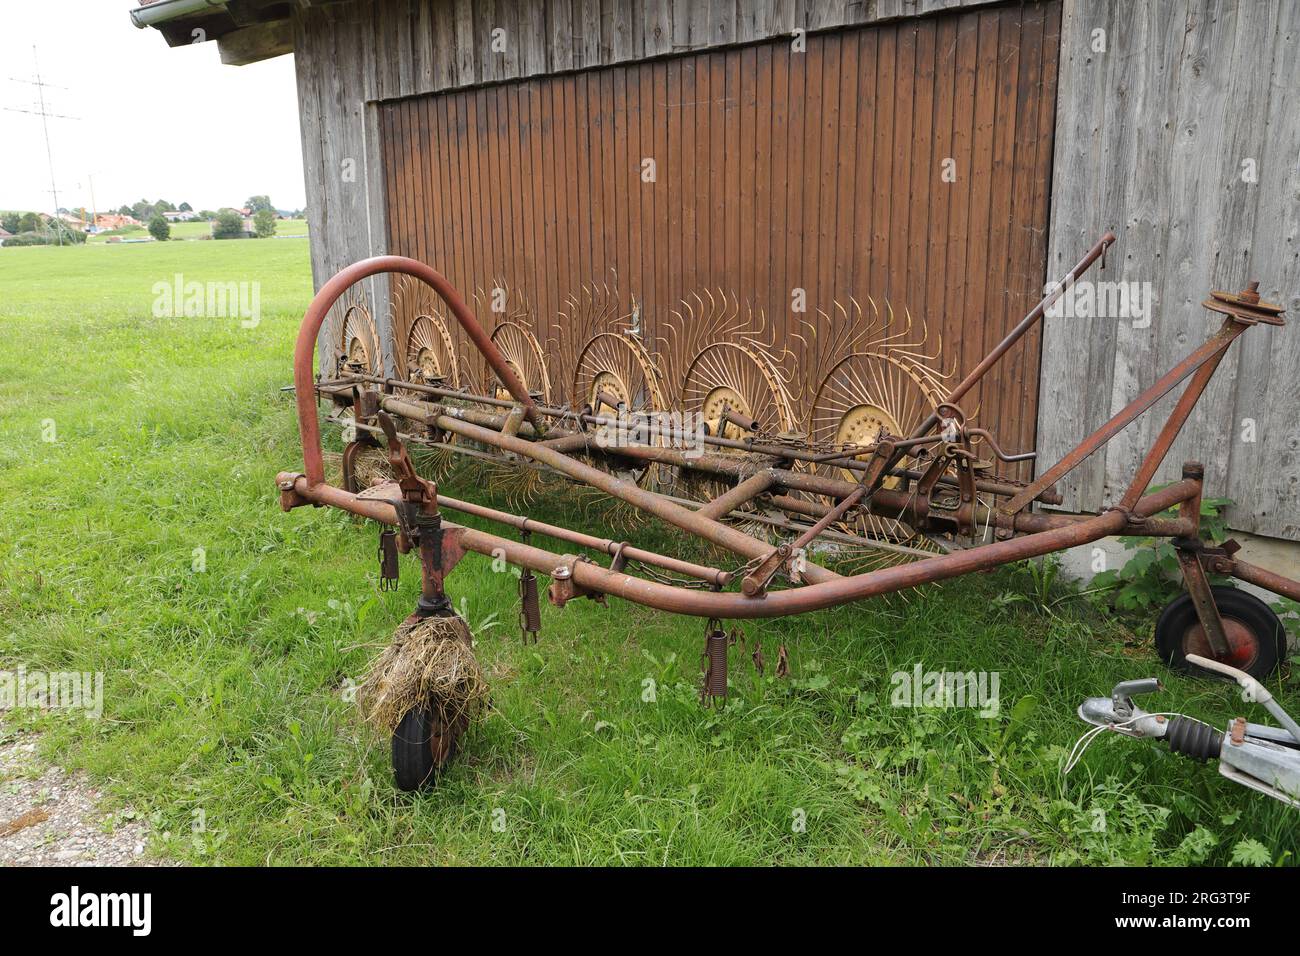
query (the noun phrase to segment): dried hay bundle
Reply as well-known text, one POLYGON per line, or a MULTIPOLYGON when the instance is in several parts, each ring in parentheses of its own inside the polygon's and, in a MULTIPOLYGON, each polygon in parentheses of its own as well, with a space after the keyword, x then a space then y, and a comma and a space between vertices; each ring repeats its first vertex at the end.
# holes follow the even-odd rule
POLYGON ((356 486, 360 489, 366 489, 377 483, 394 480, 394 473, 385 449, 378 447, 366 447, 359 450, 353 461, 353 469, 356 486))
POLYGON ((425 708, 446 727, 467 723, 487 705, 489 688, 472 650, 472 639, 467 623, 458 614, 444 617, 430 617, 402 624, 396 631, 390 644, 372 665, 359 689, 357 698, 364 719, 379 729, 391 733, 410 710, 425 708))

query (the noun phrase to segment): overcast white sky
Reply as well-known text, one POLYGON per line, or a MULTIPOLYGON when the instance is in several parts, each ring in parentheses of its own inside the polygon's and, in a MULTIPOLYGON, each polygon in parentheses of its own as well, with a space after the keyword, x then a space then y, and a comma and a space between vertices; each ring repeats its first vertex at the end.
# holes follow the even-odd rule
MULTIPOLYGON (((197 209, 239 205, 252 194, 268 194, 279 209, 297 209, 305 205, 296 93, 292 54, 242 67, 222 66, 215 42, 171 49, 158 31, 136 29, 128 16, 136 0, 4 0, 0 40, 0 106, 34 110, 36 88, 9 78, 32 79, 35 44, 43 81, 63 88, 46 90, 47 110, 81 119, 49 119, 59 206, 91 206, 91 183, 97 208, 102 212, 144 198, 190 203, 197 209)), ((40 117, 0 109, 0 209, 53 211, 40 117)))

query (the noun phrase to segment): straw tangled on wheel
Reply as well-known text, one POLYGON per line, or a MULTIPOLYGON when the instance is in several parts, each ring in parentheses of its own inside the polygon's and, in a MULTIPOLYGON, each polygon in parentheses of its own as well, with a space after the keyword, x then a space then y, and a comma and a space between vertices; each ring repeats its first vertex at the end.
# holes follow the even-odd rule
POLYGON ((470 630, 462 617, 454 615, 446 617, 431 617, 403 624, 396 631, 390 644, 372 665, 358 691, 358 700, 363 718, 382 731, 393 732, 405 714, 414 709, 427 708, 445 727, 473 719, 488 703, 489 687, 473 654, 470 630))

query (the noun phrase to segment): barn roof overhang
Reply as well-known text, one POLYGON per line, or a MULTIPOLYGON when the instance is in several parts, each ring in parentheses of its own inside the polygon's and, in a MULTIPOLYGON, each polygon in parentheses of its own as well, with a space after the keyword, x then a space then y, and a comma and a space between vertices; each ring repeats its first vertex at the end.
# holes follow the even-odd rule
MULTIPOLYGON (((304 6, 304 0, 141 0, 140 5, 129 12, 132 21, 139 29, 155 28, 170 46, 190 45, 197 42, 217 41, 222 62, 232 65, 243 65, 293 51, 292 11, 295 4, 304 6)), ((306 0, 319 5, 320 0, 306 0)))

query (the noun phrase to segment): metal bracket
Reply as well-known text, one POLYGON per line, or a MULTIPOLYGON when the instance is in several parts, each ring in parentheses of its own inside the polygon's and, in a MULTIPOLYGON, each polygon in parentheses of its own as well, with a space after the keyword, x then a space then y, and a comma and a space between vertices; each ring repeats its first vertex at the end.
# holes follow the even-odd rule
MULTIPOLYGON (((297 480, 304 476, 299 473, 293 473, 279 484, 280 497, 280 505, 283 511, 288 512, 294 508, 306 505, 308 501, 298 494, 295 488, 297 480)), ((313 507, 318 507, 317 503, 313 503, 313 507)))
POLYGON ((594 592, 579 586, 574 578, 574 568, 579 563, 585 562, 590 563, 591 559, 585 556, 575 555, 565 555, 560 564, 551 572, 551 582, 548 588, 548 599, 555 607, 563 607, 568 601, 581 597, 588 597, 603 605, 605 601, 604 593, 594 592))
POLYGON ((1221 616, 1213 598, 1212 591, 1200 555, 1199 540, 1194 547, 1190 541, 1175 541, 1175 552, 1183 574, 1184 581, 1209 645, 1217 659, 1225 659, 1230 651, 1221 616))

